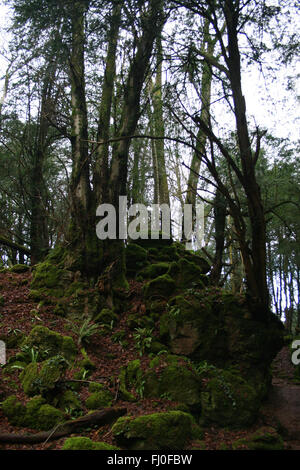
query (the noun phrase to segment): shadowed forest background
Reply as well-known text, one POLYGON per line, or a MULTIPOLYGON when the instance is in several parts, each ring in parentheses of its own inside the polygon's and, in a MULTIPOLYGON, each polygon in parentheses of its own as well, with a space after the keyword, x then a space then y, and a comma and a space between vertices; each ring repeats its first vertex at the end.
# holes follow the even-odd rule
POLYGON ((0 103, 0 278, 1 294, 0 339, 6 343, 8 362, 2 369, 3 379, 0 394, 4 424, 0 431, 0 441, 9 445, 48 442, 50 429, 59 428, 50 435, 59 448, 148 449, 219 448, 210 442, 209 426, 233 430, 238 434, 226 436, 224 448, 256 447, 285 448, 279 426, 260 411, 272 387, 272 368, 276 357, 289 383, 299 382, 299 368, 286 359, 292 353, 291 344, 300 334, 299 165, 296 121, 277 135, 275 123, 287 112, 286 103, 298 104, 296 63, 299 50, 296 3, 289 0, 267 1, 212 0, 206 1, 70 1, 16 0, 3 2, 10 10, 11 22, 2 54, 7 68, 1 77, 3 88, 0 103), (101 240, 96 235, 98 205, 112 203, 118 213, 120 195, 128 197, 128 205, 168 204, 172 212, 171 239, 101 240), (195 218, 196 203, 204 204, 204 240, 198 250, 186 250, 181 219, 176 214, 190 203, 195 218), (249 113, 245 90, 250 84, 250 76, 263 76, 262 100, 272 112, 269 128, 260 114, 249 113), (99 430, 63 441, 59 439, 92 424, 99 430), (278 101, 270 102, 274 88, 278 87, 278 101), (26 435, 14 433, 27 428, 26 435), (158 421, 161 434, 155 436, 158 421))

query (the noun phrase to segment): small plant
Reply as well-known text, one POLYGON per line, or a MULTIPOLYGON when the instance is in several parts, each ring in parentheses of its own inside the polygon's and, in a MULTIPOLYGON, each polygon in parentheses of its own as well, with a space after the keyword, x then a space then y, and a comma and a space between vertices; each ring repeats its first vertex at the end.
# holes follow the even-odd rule
POLYGON ((146 349, 149 349, 151 345, 152 341, 152 336, 153 328, 151 329, 144 327, 146 328, 135 328, 136 334, 135 332, 133 336, 136 344, 135 343, 136 348, 139 352, 140 356, 141 356, 145 353, 146 349))
MULTIPOLYGON (((38 362, 39 351, 38 351, 36 347, 34 347, 34 346, 30 348, 30 347, 26 345, 21 347, 21 350, 25 357, 25 360, 27 360, 27 362, 31 362, 35 363, 38 362)), ((45 351, 46 356, 47 355, 47 351, 45 351)))
POLYGON ((142 400, 144 396, 145 380, 143 380, 139 382, 136 386, 136 392, 142 400))
POLYGON ((8 328, 8 335, 13 335, 17 336, 17 335, 22 333, 22 331, 21 330, 17 328, 13 329, 14 328, 8 328))
POLYGON ((95 335, 99 330, 99 326, 94 323, 88 318, 86 319, 85 319, 81 325, 74 325, 72 326, 72 330, 77 336, 78 337, 77 342, 79 346, 83 344, 88 344, 91 337, 95 335))

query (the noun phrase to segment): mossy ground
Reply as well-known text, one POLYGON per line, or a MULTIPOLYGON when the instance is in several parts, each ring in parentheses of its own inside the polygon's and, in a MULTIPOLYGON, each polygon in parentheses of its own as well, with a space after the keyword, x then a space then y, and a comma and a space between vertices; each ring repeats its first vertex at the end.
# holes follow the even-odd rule
MULTIPOLYGON (((130 287, 123 298, 120 311, 114 312, 103 304, 101 295, 89 286, 84 295, 73 275, 71 284, 65 277, 64 292, 74 283, 74 293, 71 301, 78 300, 78 307, 74 317, 67 300, 62 296, 60 305, 66 305, 63 316, 56 311, 58 303, 33 302, 29 295, 30 281, 34 273, 0 273, 0 287, 4 301, 2 309, 4 331, 7 335, 8 327, 21 330, 27 351, 21 351, 21 344, 8 351, 8 366, 3 370, 4 384, 0 396, 3 403, 10 395, 16 395, 16 401, 9 403, 18 410, 10 420, 10 425, 35 429, 27 416, 40 413, 47 426, 59 419, 69 419, 88 413, 92 408, 100 409, 105 405, 126 406, 130 421, 136 419, 149 421, 154 430, 158 429, 155 419, 151 422, 149 415, 165 415, 171 412, 182 413, 175 416, 194 416, 185 420, 186 436, 175 437, 172 432, 178 424, 159 424, 168 430, 168 442, 163 443, 164 448, 192 448, 194 443, 205 441, 205 448, 209 449, 217 446, 216 442, 209 442, 210 424, 201 433, 198 426, 202 411, 202 393, 209 391, 217 396, 221 389, 205 389, 207 377, 199 382, 196 367, 199 362, 181 355, 171 353, 169 338, 169 314, 179 323, 178 301, 173 302, 172 298, 180 297, 190 305, 185 312, 193 318, 196 301, 199 307, 197 313, 215 315, 215 321, 221 322, 222 314, 227 311, 223 325, 233 318, 235 341, 230 344, 232 348, 253 360, 258 360, 257 346, 261 344, 259 340, 245 343, 244 350, 239 338, 245 307, 236 299, 217 291, 213 294, 208 287, 193 285, 180 292, 178 278, 171 279, 174 290, 165 292, 163 298, 144 297, 148 282, 153 280, 146 279, 142 282, 129 278, 130 287), (90 339, 84 350, 78 343, 73 326, 75 321, 80 323, 80 308, 83 315, 90 313, 93 320, 100 313, 107 315, 104 321, 98 322, 99 330, 90 339), (140 355, 134 336, 137 327, 152 330, 151 346, 140 355), (56 376, 48 361, 56 360, 59 355, 68 362, 56 376), (34 383, 37 388, 26 395, 22 383, 29 370, 31 376, 27 380, 29 389, 34 383), (147 375, 155 374, 153 389, 158 389, 158 393, 148 392, 147 375), (217 316, 213 307, 216 297, 221 301, 217 316), (12 295, 22 298, 22 304, 10 301, 12 295), (177 384, 186 383, 182 391, 177 384), (43 382, 45 377, 48 384, 44 389, 43 382), (25 418, 18 422, 17 416, 25 418)), ((152 247, 143 248, 147 254, 135 274, 154 264, 166 263, 170 266, 180 260, 180 250, 170 244, 158 249, 152 247)), ((123 447, 113 438, 110 425, 85 433, 91 442, 110 445, 123 447)), ((254 431, 253 426, 242 431, 228 431, 228 423, 225 419, 229 438, 225 445, 231 448, 229 443, 254 431)), ((74 441, 66 446, 95 446, 88 441, 74 441)), ((44 448, 63 448, 67 439, 48 445, 44 448)), ((221 436, 223 422, 213 425, 215 436, 221 436)), ((147 436, 141 434, 138 444, 148 448, 147 436)), ((8 413, 4 416, 2 408, 2 426, 8 427, 8 413)), ((223 347, 220 333, 218 344, 218 355, 223 347)), ((238 374, 238 383, 246 391, 246 386, 238 374)), ((191 254, 185 255, 186 261, 192 262, 191 254)), ((195 266, 201 266, 201 258, 195 260, 195 266)), ((213 329, 209 328, 207 334, 208 339, 213 329)), ((155 282, 160 296, 159 282, 155 282)), ((57 252, 56 263, 60 259, 57 252)), ((39 280, 43 279, 41 270, 39 280)))

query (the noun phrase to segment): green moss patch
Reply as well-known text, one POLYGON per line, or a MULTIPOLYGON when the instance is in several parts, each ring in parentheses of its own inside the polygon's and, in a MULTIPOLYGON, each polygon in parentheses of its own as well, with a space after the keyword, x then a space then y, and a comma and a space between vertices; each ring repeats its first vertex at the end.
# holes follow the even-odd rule
POLYGON ((66 359, 71 360, 76 356, 77 352, 76 347, 72 338, 68 336, 63 336, 58 333, 51 330, 46 327, 42 326, 35 326, 31 331, 27 338, 23 341, 23 346, 30 348, 35 347, 39 352, 40 358, 50 357, 59 354, 65 357, 66 359))
POLYGON ((118 447, 110 445, 106 443, 102 442, 95 442, 90 439, 86 437, 72 437, 65 440, 62 450, 102 450, 107 451, 116 450, 120 450, 118 447))
POLYGON ((195 431, 196 425, 193 418, 190 414, 179 411, 171 411, 164 413, 156 413, 148 415, 140 416, 136 418, 126 417, 119 418, 112 428, 112 433, 117 442, 117 444, 131 450, 178 450, 183 449, 187 443, 192 437, 195 431))

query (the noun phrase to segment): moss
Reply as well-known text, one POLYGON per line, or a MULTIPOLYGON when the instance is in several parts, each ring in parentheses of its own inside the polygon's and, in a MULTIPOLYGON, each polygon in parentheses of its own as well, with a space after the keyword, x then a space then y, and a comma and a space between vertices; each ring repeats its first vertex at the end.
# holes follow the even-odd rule
POLYGON ((61 302, 58 302, 53 310, 53 314, 58 316, 61 317, 66 317, 67 313, 67 307, 65 303, 61 302))
POLYGON ((112 428, 112 433, 118 444, 132 450, 177 450, 184 449, 184 447, 193 434, 193 429, 196 425, 192 416, 186 413, 179 411, 172 411, 163 413, 156 413, 148 415, 140 416, 136 418, 126 417, 119 418, 112 428))
POLYGON ((9 269, 10 272, 17 273, 21 273, 28 272, 30 270, 30 266, 23 264, 17 264, 13 266, 9 269))
POLYGON ((63 336, 58 333, 51 330, 46 327, 42 326, 35 326, 31 331, 28 337, 24 341, 23 346, 27 346, 30 348, 35 347, 39 350, 40 357, 50 357, 59 354, 63 355, 66 359, 70 360, 74 358, 77 353, 75 345, 72 338, 68 336, 63 336))
POLYGON ((38 413, 42 405, 46 404, 46 400, 43 397, 39 396, 35 396, 27 403, 26 408, 26 412, 23 425, 34 429, 36 428, 40 429, 38 421, 38 413))
POLYGON ((203 254, 201 250, 199 251, 194 251, 186 250, 184 247, 184 250, 177 250, 181 253, 181 257, 194 264, 199 268, 200 268, 202 274, 206 274, 210 269, 210 265, 207 261, 207 260, 203 258, 203 254))
POLYGON ((67 364, 65 360, 62 356, 53 356, 53 357, 43 362, 41 369, 38 375, 37 382, 40 393, 44 393, 54 389, 56 386, 57 382, 59 382, 64 375, 67 368, 67 364))
POLYGON ((7 349, 14 349, 19 346, 20 346, 23 340, 25 335, 16 331, 13 331, 6 335, 0 335, 0 340, 4 341, 7 349))
POLYGON ((122 399, 126 401, 132 402, 136 401, 136 399, 134 395, 127 390, 127 369, 124 365, 123 367, 121 367, 118 379, 119 381, 119 394, 122 399))
POLYGON ((249 450, 270 450, 268 451, 284 450, 284 443, 281 437, 274 428, 268 427, 262 427, 256 431, 256 432, 245 438, 239 439, 232 444, 233 450, 240 450, 244 449, 249 450))
POLYGON ((141 279, 154 279, 159 276, 166 274, 170 267, 169 263, 165 262, 161 262, 157 263, 151 264, 145 268, 141 271, 139 273, 139 277, 141 277, 141 279))
POLYGON ((176 285, 174 280, 167 274, 165 274, 154 279, 148 282, 144 287, 144 295, 146 299, 160 297, 167 298, 171 296, 176 289, 176 285))
POLYGON ((8 419, 11 424, 17 426, 22 426, 23 424, 26 412, 26 409, 22 404, 17 398, 16 396, 11 396, 5 400, 2 404, 2 409, 3 413, 8 419))
POLYGON ((129 328, 133 330, 136 328, 150 328, 154 326, 154 322, 153 319, 152 319, 147 316, 141 316, 137 313, 138 314, 130 314, 127 319, 126 323, 128 327, 129 328))
POLYGON ((59 398, 57 401, 57 407, 64 410, 66 409, 77 410, 81 409, 81 403, 79 397, 78 399, 78 395, 71 390, 66 390, 59 398))
POLYGON ((64 414, 59 410, 45 403, 45 400, 40 396, 36 396, 29 401, 25 407, 19 402, 15 396, 10 396, 2 405, 3 412, 11 424, 19 426, 24 426, 39 430, 49 430, 64 420, 64 414))
POLYGON ((150 398, 166 398, 173 401, 176 401, 188 406, 191 411, 196 412, 200 411, 201 395, 201 383, 197 374, 189 368, 187 363, 179 363, 179 358, 173 356, 163 355, 151 361, 149 370, 145 372, 143 377, 144 383, 144 396, 150 398))
POLYGON ((113 400, 113 396, 109 390, 103 389, 104 390, 99 390, 92 393, 86 400, 85 404, 88 409, 93 410, 101 408, 103 408, 111 406, 113 400))
POLYGON ((55 264, 51 263, 48 258, 48 260, 41 263, 37 265, 34 271, 32 283, 31 285, 33 289, 42 288, 49 288, 49 289, 59 286, 63 272, 63 270, 59 268, 55 264))
POLYGON ((114 323, 118 321, 118 317, 114 312, 112 309, 104 308, 101 311, 94 319, 95 322, 98 323, 110 326, 112 323, 113 322, 114 323))
POLYGON ((142 269, 147 263, 147 259, 148 255, 147 250, 138 245, 134 243, 129 243, 125 249, 126 265, 126 270, 129 277, 134 277, 138 271, 142 269))
POLYGON ((36 380, 38 376, 38 364, 36 363, 29 363, 25 369, 22 373, 20 377, 22 381, 22 386, 24 391, 27 396, 33 396, 38 394, 39 392, 38 386, 36 384, 36 380))
POLYGON ((24 391, 27 396, 33 396, 39 394, 43 395, 55 389, 57 383, 61 379, 64 374, 67 367, 67 364, 65 360, 62 356, 55 356, 43 362, 39 368, 38 363, 30 363, 23 372, 21 376, 22 384, 24 391))
POLYGON ((96 392, 103 391, 105 387, 104 386, 103 384, 96 382, 91 382, 88 389, 90 393, 94 393, 96 392))
POLYGON ((91 360, 88 356, 86 352, 83 347, 83 350, 82 348, 81 352, 83 356, 83 360, 80 361, 79 364, 80 367, 86 370, 90 370, 91 371, 96 370, 97 367, 96 366, 91 360))
POLYGON ((63 413, 59 410, 48 404, 43 404, 38 411, 37 416, 37 423, 38 429, 47 431, 48 430, 52 429, 52 428, 65 420, 65 417, 63 413))
POLYGON ((211 367, 201 374, 201 378, 205 380, 205 386, 201 394, 201 422, 206 425, 211 424, 216 424, 222 426, 240 427, 251 425, 257 417, 259 408, 259 402, 256 390, 237 373, 232 371, 219 369, 211 367))
POLYGON ((0 297, 0 306, 4 306, 5 302, 5 300, 3 296, 1 294, 0 297))
POLYGON ((165 351, 166 352, 168 348, 167 347, 166 345, 158 341, 152 341, 150 347, 150 352, 154 354, 157 354, 163 352, 161 351, 165 351))
POLYGON ((135 359, 137 360, 130 361, 126 369, 126 381, 130 387, 137 383, 140 379, 142 374, 141 367, 141 362, 139 359, 135 359))
POLYGON ((173 262, 170 266, 168 272, 169 276, 174 279, 178 288, 184 289, 196 284, 197 286, 202 287, 207 283, 206 279, 203 275, 202 270, 195 263, 191 262, 184 258, 182 258, 177 262, 173 262))
POLYGON ((114 450, 121 450, 117 447, 103 442, 94 442, 90 439, 86 437, 72 437, 65 440, 62 450, 107 450, 105 451, 114 450))

